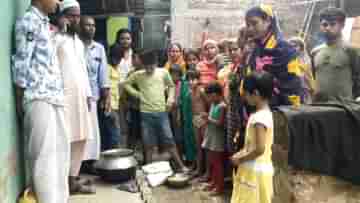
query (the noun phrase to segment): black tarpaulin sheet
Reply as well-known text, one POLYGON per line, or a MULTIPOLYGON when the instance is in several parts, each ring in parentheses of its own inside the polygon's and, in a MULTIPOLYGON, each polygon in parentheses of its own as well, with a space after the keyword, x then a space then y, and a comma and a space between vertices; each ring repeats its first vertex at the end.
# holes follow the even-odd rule
POLYGON ((302 106, 298 108, 286 107, 279 107, 277 110, 281 111, 286 117, 288 122, 289 138, 289 156, 288 161, 290 165, 299 170, 307 170, 320 173, 325 175, 329 175, 339 177, 349 181, 360 186, 360 105, 353 102, 344 101, 338 102, 317 104, 309 106, 302 106))

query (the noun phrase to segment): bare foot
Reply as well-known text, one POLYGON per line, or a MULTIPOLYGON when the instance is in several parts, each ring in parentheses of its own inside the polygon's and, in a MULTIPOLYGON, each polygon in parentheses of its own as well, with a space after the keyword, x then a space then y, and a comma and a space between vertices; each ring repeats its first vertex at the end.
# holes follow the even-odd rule
POLYGON ((201 183, 203 183, 208 182, 210 178, 208 177, 210 176, 204 175, 200 177, 198 181, 201 183))
POLYGON ((209 193, 209 196, 219 196, 223 194, 223 192, 216 189, 212 189, 209 193))

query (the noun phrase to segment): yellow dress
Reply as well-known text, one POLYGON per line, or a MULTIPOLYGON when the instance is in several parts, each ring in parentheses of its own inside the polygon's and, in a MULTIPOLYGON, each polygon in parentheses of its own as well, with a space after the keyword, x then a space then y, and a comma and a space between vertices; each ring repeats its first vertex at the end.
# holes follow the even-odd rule
POLYGON ((268 108, 257 112, 251 115, 247 124, 244 152, 251 151, 255 146, 256 141, 255 138, 255 124, 261 124, 267 127, 265 150, 264 154, 254 160, 246 162, 238 166, 236 173, 234 171, 233 186, 233 191, 231 201, 231 203, 271 203, 273 192, 273 177, 274 171, 271 158, 272 153, 271 149, 273 142, 273 120, 271 111, 268 108))

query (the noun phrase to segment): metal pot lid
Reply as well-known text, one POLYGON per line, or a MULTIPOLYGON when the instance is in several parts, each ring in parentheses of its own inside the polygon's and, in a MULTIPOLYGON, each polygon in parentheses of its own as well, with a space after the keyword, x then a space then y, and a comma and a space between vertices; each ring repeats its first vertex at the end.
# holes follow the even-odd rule
POLYGON ((101 153, 102 156, 107 157, 121 157, 132 156, 134 153, 134 151, 130 149, 120 148, 119 149, 115 149, 107 150, 101 153))

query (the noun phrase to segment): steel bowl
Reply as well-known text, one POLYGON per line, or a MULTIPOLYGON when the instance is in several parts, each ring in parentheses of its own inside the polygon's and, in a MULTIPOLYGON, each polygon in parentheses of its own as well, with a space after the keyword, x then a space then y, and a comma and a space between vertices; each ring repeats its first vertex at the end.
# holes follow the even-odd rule
POLYGON ((167 179, 167 185, 171 187, 178 188, 186 187, 189 184, 190 178, 189 176, 181 173, 177 173, 167 179))
POLYGON ((100 159, 95 163, 95 167, 99 174, 103 179, 107 181, 118 182, 130 180, 135 178, 136 172, 136 168, 138 163, 134 156, 134 151, 129 149, 111 149, 113 150, 108 150, 101 153, 100 159))
POLYGON ((108 150, 101 153, 101 155, 100 160, 95 163, 95 167, 98 169, 107 170, 112 170, 127 169, 138 166, 138 163, 134 156, 134 151, 129 149, 111 149, 113 150, 108 150))

